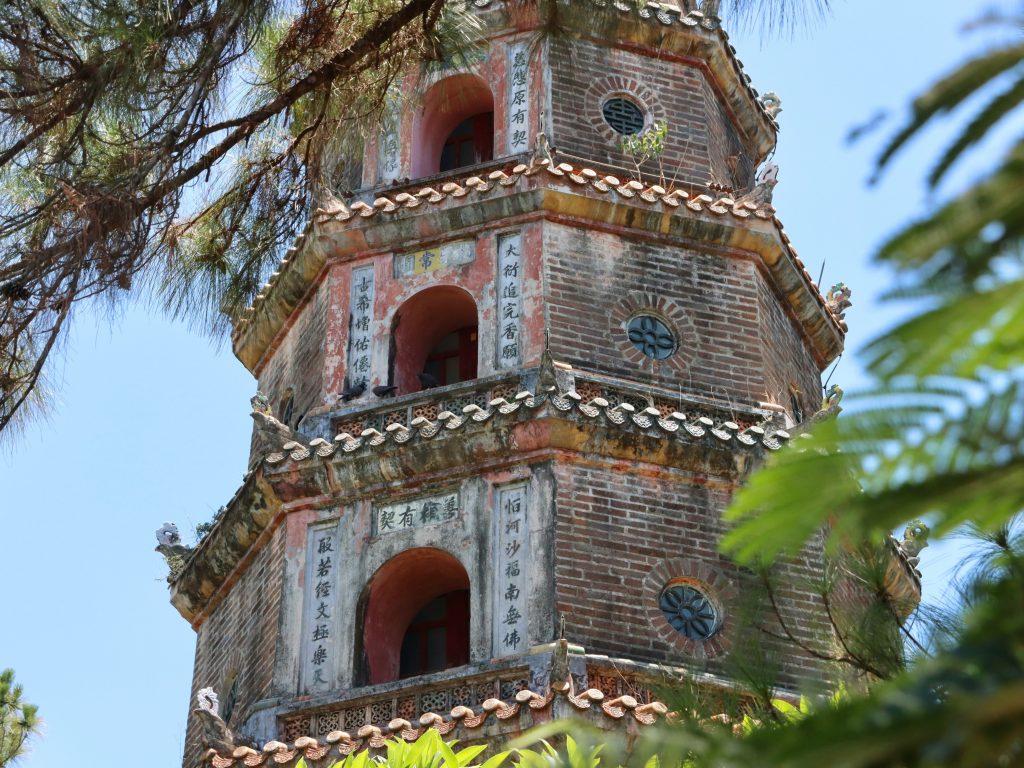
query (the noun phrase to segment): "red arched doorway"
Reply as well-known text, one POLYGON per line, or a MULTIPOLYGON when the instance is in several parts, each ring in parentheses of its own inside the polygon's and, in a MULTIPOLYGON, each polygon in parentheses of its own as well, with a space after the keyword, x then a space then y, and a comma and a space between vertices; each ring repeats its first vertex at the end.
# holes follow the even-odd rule
POLYGON ((412 177, 430 176, 444 171, 488 161, 493 158, 493 123, 494 107, 492 93, 484 80, 476 75, 458 74, 444 79, 431 87, 424 98, 424 106, 416 127, 417 141, 413 144, 412 177))
POLYGON ((478 363, 478 334, 476 305, 469 293, 455 286, 438 286, 420 292, 409 299, 396 311, 392 325, 392 363, 391 380, 397 387, 398 395, 418 391, 429 386, 438 386, 476 379, 478 363), (418 374, 424 374, 424 382, 419 379, 418 374))
POLYGON ((366 668, 362 677, 371 685, 463 665, 469 662, 469 577, 459 561, 450 554, 434 548, 416 548, 404 552, 385 563, 374 575, 365 594, 361 640, 366 668))

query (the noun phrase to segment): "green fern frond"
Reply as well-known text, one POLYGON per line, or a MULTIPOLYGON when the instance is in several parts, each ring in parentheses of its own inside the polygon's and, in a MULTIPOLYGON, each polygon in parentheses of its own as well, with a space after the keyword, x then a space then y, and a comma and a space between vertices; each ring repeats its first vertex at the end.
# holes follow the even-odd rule
POLYGON ((922 385, 919 397, 934 402, 922 408, 908 407, 912 389, 894 393, 883 390, 870 393, 872 401, 884 404, 820 424, 808 437, 781 451, 739 492, 726 517, 737 525, 726 535, 723 547, 741 562, 752 563, 794 553, 823 527, 831 528, 831 542, 872 540, 911 518, 929 518, 937 535, 973 519, 983 529, 992 530, 1024 507, 1024 420, 1018 415, 1024 402, 1024 385, 1015 381, 1001 390, 986 389, 982 380, 964 381, 961 394, 947 395, 922 385), (945 402, 941 412, 935 409, 936 402, 945 402))

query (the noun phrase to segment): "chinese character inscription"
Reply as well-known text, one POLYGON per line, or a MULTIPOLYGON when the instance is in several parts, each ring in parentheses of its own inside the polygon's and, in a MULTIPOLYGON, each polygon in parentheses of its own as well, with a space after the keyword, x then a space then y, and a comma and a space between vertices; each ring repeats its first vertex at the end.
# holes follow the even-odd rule
POLYGON ((392 504, 373 506, 373 526, 376 535, 382 535, 402 530, 448 522, 459 516, 460 510, 458 490, 448 493, 404 501, 392 504))
POLYGON ((304 651, 303 687, 305 693, 314 693, 329 690, 332 686, 334 675, 336 625, 333 620, 336 613, 336 576, 340 546, 335 523, 329 527, 317 527, 309 529, 305 580, 305 617, 302 627, 302 644, 304 651))
POLYGON ((371 329, 372 325, 374 296, 374 277, 373 266, 369 265, 352 270, 351 302, 348 363, 348 382, 350 387, 356 387, 360 384, 367 384, 370 376, 372 355, 371 329))
POLYGON ((511 44, 508 50, 508 99, 506 125, 506 133, 508 153, 515 154, 526 152, 531 146, 528 138, 529 124, 529 69, 528 62, 529 56, 527 42, 511 44))
POLYGON ((432 272, 444 267, 471 263, 475 257, 475 240, 463 240, 443 244, 435 247, 414 252, 395 254, 395 277, 404 277, 432 272))
POLYGON ((499 236, 497 243, 498 253, 497 308, 497 368, 516 368, 522 361, 522 328, 521 324, 523 263, 522 256, 522 236, 520 231, 499 236))
POLYGON ((528 494, 526 483, 500 488, 496 494, 496 507, 494 513, 497 570, 494 576, 495 592, 494 596, 493 653, 497 657, 520 653, 528 648, 528 604, 529 558, 528 494))
POLYGON ((379 182, 395 181, 400 175, 401 152, 400 147, 400 117, 399 106, 396 101, 389 101, 384 114, 382 128, 379 138, 378 153, 379 182))

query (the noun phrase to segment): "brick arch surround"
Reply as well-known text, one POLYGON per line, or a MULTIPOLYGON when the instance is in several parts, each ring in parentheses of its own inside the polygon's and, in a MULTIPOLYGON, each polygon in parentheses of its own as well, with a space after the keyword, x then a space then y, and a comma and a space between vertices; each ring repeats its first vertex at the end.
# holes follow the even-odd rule
POLYGON ((699 340, 696 328, 691 317, 681 306, 671 299, 653 294, 631 291, 614 306, 611 313, 611 338, 627 360, 640 367, 655 365, 664 366, 680 374, 685 374, 699 351, 699 340), (626 327, 629 320, 637 314, 651 314, 663 319, 676 336, 677 350, 664 360, 652 360, 635 348, 628 338, 626 327))
POLYGON ((625 136, 618 133, 605 121, 602 111, 602 105, 607 99, 619 96, 627 98, 638 103, 645 115, 644 131, 657 122, 667 121, 668 117, 655 92, 633 79, 620 75, 611 75, 595 81, 588 88, 585 95, 585 117, 607 142, 618 148, 625 136))

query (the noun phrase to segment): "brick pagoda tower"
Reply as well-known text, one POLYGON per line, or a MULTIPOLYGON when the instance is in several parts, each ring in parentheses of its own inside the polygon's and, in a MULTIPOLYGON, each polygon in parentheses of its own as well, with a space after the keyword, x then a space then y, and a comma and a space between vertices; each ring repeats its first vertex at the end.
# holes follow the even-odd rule
MULTIPOLYGON (((432 726, 465 742, 501 738, 541 721, 577 711, 599 722, 637 729, 665 712, 649 693, 666 668, 701 669, 709 686, 726 674, 725 659, 747 627, 737 613, 746 576, 717 550, 723 510, 750 468, 789 437, 785 431, 820 410, 820 372, 841 353, 845 329, 792 249, 770 205, 775 168, 762 165, 775 146, 777 102, 752 90, 715 15, 694 0, 620 10, 613 24, 536 40, 537 19, 509 14, 501 0, 473 0, 486 31, 482 54, 472 70, 445 70, 407 84, 418 98, 396 103, 362 158, 361 187, 351 198, 324 202, 232 334, 234 353, 259 381, 251 472, 172 582, 172 603, 198 632, 193 693, 211 686, 235 744, 277 742, 245 764, 351 751, 432 726), (651 163, 636 173, 621 142, 660 123, 668 124, 663 160, 667 181, 651 163)), ((189 720, 185 764, 243 765, 209 716, 197 712, 189 720), (203 754, 203 728, 220 757, 203 754)), ((784 601, 797 630, 809 636, 829 629, 798 592, 784 601)), ((819 668, 796 648, 785 648, 779 686, 792 686, 819 668)), ((812 557, 789 567, 812 576, 821 563, 812 557)))

